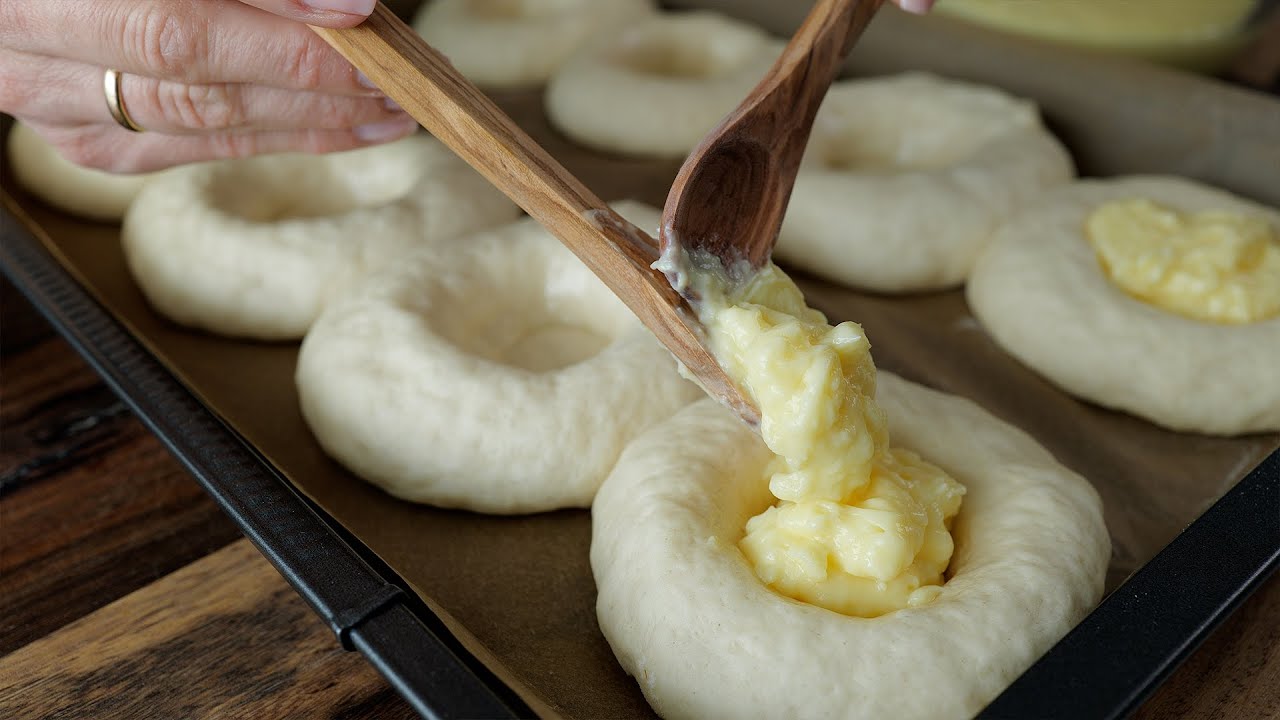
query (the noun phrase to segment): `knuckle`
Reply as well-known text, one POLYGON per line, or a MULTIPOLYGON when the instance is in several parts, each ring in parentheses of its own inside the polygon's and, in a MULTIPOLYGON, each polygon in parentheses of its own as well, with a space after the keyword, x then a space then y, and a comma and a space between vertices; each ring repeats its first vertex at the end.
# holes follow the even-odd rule
POLYGON ((210 149, 216 157, 228 159, 236 159, 250 157, 259 153, 260 143, 255 133, 245 133, 225 132, 209 136, 210 149))
POLYGON ((9 37, 21 37, 29 32, 27 17, 22 8, 24 4, 22 0, 0 0, 0 38, 9 37))
POLYGON ((177 11, 167 3, 141 3, 125 17, 121 27, 122 47, 136 54, 136 60, 159 77, 179 79, 198 79, 190 76, 199 67, 208 49, 208 28, 197 16, 177 11))
POLYGON ((8 68, 0 67, 0 111, 16 115, 21 115, 23 109, 31 102, 31 84, 23 82, 16 72, 8 68))
POLYGON ((179 127, 197 131, 218 130, 240 127, 245 123, 245 114, 238 89, 228 84, 190 85, 178 83, 166 83, 158 86, 155 101, 163 117, 179 127))
POLYGON ((288 76, 297 89, 315 91, 323 89, 334 60, 334 54, 331 48, 313 32, 296 35, 297 41, 287 55, 285 66, 288 76))
POLYGON ((115 169, 114 164, 115 154, 110 146, 99 133, 83 130, 77 130, 60 134, 50 139, 55 147, 64 158, 79 166, 97 170, 110 171, 115 169))

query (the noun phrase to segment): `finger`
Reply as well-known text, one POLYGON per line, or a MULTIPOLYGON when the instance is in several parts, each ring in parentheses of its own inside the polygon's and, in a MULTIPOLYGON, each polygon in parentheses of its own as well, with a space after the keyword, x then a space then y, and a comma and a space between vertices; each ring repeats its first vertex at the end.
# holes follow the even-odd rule
MULTIPOLYGON (((383 98, 334 95, 237 84, 192 85, 128 75, 122 79, 121 97, 133 120, 146 131, 170 134, 187 134, 226 130, 271 131, 305 129, 344 129, 406 118, 393 103, 383 98)), ((112 123, 103 90, 103 69, 80 63, 0 50, 0 109, 50 125, 77 126, 112 123)))
POLYGON ((245 3, 280 16, 310 24, 336 28, 351 27, 360 23, 372 13, 377 0, 239 0, 245 3))
POLYGON ((902 10, 916 14, 924 14, 930 11, 936 0, 894 0, 902 10))
POLYGON ((233 0, 38 0, 0 1, 0 46, 45 57, 62 57, 95 66, 113 68, 127 73, 190 84, 243 83, 297 90, 362 95, 379 94, 362 81, 349 63, 304 25, 233 0))
POLYGON ((134 173, 149 172, 188 163, 282 152, 329 153, 385 143, 413 134, 418 126, 411 121, 392 121, 387 123, 357 127, 350 130, 308 130, 277 132, 242 132, 228 131, 197 135, 178 136, 153 133, 132 133, 116 125, 99 125, 71 128, 28 123, 55 146, 64 157, 83 166, 115 173, 134 173))

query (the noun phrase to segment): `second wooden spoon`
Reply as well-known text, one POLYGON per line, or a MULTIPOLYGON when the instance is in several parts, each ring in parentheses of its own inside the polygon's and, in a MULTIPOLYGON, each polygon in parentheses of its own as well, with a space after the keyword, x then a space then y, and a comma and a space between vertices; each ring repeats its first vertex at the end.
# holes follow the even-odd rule
POLYGON ((687 157, 667 198, 659 238, 664 257, 673 257, 678 249, 715 256, 732 275, 762 266, 769 261, 818 108, 851 48, 881 4, 881 0, 818 0, 771 70, 744 101, 687 157))

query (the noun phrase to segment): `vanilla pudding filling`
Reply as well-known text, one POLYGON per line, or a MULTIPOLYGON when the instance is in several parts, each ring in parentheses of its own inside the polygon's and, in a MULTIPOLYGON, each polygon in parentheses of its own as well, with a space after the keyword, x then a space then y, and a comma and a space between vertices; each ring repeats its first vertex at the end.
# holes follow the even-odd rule
POLYGON ((776 503, 748 521, 738 546, 762 582, 780 594, 847 615, 873 618, 902 608, 923 606, 938 597, 954 547, 950 528, 966 489, 944 471, 912 452, 891 447, 886 416, 875 400, 876 371, 865 332, 853 321, 831 326, 821 313, 808 307, 799 288, 772 263, 753 273, 736 266, 727 273, 702 257, 693 260, 681 250, 657 264, 693 302, 713 354, 761 412, 760 434, 775 456, 764 471, 776 503))
POLYGON ((1107 278, 1130 296, 1160 308, 1192 319, 1227 324, 1254 323, 1280 315, 1280 232, 1263 216, 1216 210, 1188 213, 1143 198, 1106 202, 1096 208, 1086 221, 1086 235, 1107 278))

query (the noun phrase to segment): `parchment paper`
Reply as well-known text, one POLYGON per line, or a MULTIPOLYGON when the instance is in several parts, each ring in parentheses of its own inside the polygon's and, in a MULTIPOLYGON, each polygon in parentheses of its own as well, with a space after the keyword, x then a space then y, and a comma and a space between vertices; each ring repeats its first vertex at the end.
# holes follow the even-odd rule
MULTIPOLYGON (((543 716, 573 718, 653 717, 634 682, 621 671, 595 625, 593 584, 588 565, 589 517, 586 511, 567 511, 503 519, 400 502, 353 477, 323 454, 300 419, 293 382, 296 345, 231 341, 177 328, 152 313, 125 270, 116 227, 77 221, 23 196, 5 174, 6 204, 27 216, 34 230, 81 280, 202 399, 310 497, 404 577, 468 648, 543 716)), ((1280 443, 1276 434, 1224 439, 1166 432, 1146 422, 1079 402, 1058 391, 997 348, 972 318, 959 291, 900 297, 875 296, 798 275, 811 301, 834 320, 855 319, 867 329, 878 365, 922 383, 968 397, 1035 436, 1062 462, 1091 480, 1102 494, 1115 550, 1107 584, 1112 590, 1280 443)), ((938 23, 915 24, 891 14, 877 20, 875 31, 858 53, 862 66, 881 73, 910 67, 959 68, 953 75, 990 80, 1044 101, 1086 167, 1096 172, 1182 172, 1280 205, 1280 149, 1271 143, 1280 129, 1280 104, 1259 96, 1162 70, 1040 48, 938 23)), ((660 205, 678 163, 615 159, 579 149, 548 128, 536 92, 500 97, 510 113, 604 198, 636 197, 660 205)), ((797 8, 775 8, 769 27, 782 32, 804 12, 797 8)), ((757 19, 774 4, 743 2, 741 7, 757 19)))

